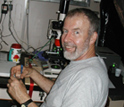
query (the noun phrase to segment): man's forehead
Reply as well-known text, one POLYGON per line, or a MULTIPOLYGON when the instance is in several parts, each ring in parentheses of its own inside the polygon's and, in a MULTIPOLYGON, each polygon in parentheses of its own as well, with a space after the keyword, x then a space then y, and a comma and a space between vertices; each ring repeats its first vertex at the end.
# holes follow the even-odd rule
POLYGON ((89 24, 89 20, 86 18, 88 17, 86 17, 82 15, 82 16, 77 17, 79 16, 67 17, 65 18, 67 19, 65 19, 63 28, 65 29, 67 27, 73 27, 73 29, 78 29, 81 27, 79 26, 84 26, 84 25, 88 26, 89 24))
MULTIPOLYGON (((90 22, 89 21, 86 15, 80 14, 81 15, 68 16, 66 18, 65 17, 64 24, 68 22, 68 21, 77 21, 88 22, 86 21, 90 22)), ((70 22, 72 23, 74 22, 70 22)))

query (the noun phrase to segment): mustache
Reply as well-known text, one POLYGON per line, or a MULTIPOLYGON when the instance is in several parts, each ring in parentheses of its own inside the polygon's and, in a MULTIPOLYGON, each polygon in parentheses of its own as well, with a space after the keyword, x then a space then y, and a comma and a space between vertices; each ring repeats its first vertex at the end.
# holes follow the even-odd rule
POLYGON ((70 42, 64 42, 64 48, 65 46, 76 47, 76 45, 70 42))

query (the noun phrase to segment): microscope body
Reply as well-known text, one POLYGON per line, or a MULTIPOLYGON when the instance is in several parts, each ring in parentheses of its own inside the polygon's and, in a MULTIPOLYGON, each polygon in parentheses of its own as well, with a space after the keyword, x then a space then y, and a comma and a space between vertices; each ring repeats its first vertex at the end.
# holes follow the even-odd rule
POLYGON ((57 12, 58 14, 58 19, 56 20, 49 20, 49 22, 47 34, 48 39, 55 38, 53 39, 52 39, 49 47, 49 51, 45 53, 47 53, 49 57, 50 62, 51 61, 54 61, 54 63, 61 64, 61 61, 62 63, 64 59, 65 60, 63 56, 63 50, 61 44, 61 39, 63 24, 64 19, 68 11, 69 5, 70 0, 61 0, 60 3, 59 11, 57 12))

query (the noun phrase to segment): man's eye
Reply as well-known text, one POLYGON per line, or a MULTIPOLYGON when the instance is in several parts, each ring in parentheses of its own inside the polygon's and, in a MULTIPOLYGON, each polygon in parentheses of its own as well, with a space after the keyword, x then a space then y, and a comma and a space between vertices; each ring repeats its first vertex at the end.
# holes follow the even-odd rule
POLYGON ((67 33, 67 30, 63 30, 63 33, 67 33))
POLYGON ((75 34, 79 34, 79 31, 75 31, 75 34))

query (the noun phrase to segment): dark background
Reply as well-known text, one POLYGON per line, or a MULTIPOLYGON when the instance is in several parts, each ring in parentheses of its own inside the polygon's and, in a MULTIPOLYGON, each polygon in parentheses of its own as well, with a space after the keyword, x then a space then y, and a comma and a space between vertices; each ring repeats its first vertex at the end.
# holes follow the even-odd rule
POLYGON ((123 24, 124 20, 123 21, 124 15, 124 0, 107 0, 101 0, 100 9, 100 13, 101 21, 100 28, 99 39, 98 46, 108 47, 109 48, 122 57, 121 58, 121 59, 124 64, 124 28, 123 24), (117 5, 117 3, 115 4, 116 1, 119 3, 117 5), (120 13, 121 15, 121 16, 119 15, 120 13), (118 7, 118 12, 117 10, 118 7), (103 41, 105 42, 102 42, 103 41))

